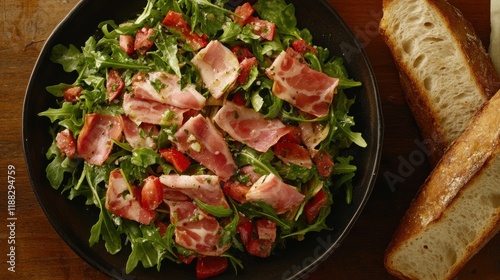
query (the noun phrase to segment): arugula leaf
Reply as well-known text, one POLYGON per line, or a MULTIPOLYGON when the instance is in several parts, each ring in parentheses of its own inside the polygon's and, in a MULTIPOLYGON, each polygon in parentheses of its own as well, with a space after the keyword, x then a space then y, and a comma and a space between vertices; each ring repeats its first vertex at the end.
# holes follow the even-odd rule
MULTIPOLYGON (((339 91, 336 96, 334 103, 335 125, 331 126, 339 128, 334 133, 340 138, 345 137, 357 145, 361 147, 367 147, 367 144, 363 137, 361 133, 352 131, 351 127, 355 125, 354 118, 353 116, 348 115, 349 108, 354 104, 354 99, 348 99, 343 91, 339 91)), ((350 144, 346 144, 347 146, 350 144)))
POLYGON ((64 102, 60 108, 50 108, 45 111, 39 113, 38 116, 44 116, 49 118, 52 123, 56 122, 58 120, 63 120, 71 118, 79 109, 80 111, 80 107, 78 103, 74 104, 70 102, 64 102))
POLYGON ((328 188, 323 188, 323 192, 324 191, 328 198, 327 206, 321 208, 317 218, 313 224, 308 225, 303 216, 302 224, 297 225, 298 230, 293 232, 288 233, 280 237, 282 238, 286 238, 290 237, 295 236, 299 237, 304 235, 309 232, 319 232, 323 230, 333 230, 326 223, 326 219, 330 214, 331 210, 331 206, 333 202, 331 193, 328 188))
POLYGON ((47 178, 50 184, 53 188, 57 190, 61 185, 64 179, 65 173, 71 173, 75 168, 75 167, 71 160, 62 153, 57 146, 56 141, 54 140, 48 150, 46 154, 46 159, 52 159, 52 161, 47 165, 46 170, 47 178))
POLYGON ((251 165, 254 167, 254 172, 263 175, 273 174, 279 178, 281 178, 279 174, 276 169, 272 165, 270 161, 275 157, 271 149, 268 152, 260 154, 254 150, 246 146, 238 154, 235 159, 235 161, 238 166, 251 165))
POLYGON ((153 150, 150 149, 145 147, 141 147, 133 150, 132 153, 131 163, 138 166, 146 168, 147 167, 151 165, 155 164, 159 162, 159 154, 153 150))
POLYGON ((221 218, 222 217, 228 217, 234 214, 232 209, 221 206, 214 206, 207 204, 203 202, 198 199, 194 199, 194 201, 198 207, 213 216, 221 218))
POLYGON ((238 210, 250 218, 260 218, 264 217, 277 223, 277 225, 281 228, 283 232, 289 232, 293 227, 293 221, 285 220, 280 218, 276 213, 272 207, 265 203, 257 201, 253 203, 247 203, 237 206, 238 210))
POLYGON ((177 55, 178 48, 177 47, 177 39, 173 36, 169 36, 161 32, 156 38, 155 44, 162 54, 161 59, 167 62, 168 65, 177 76, 181 78, 181 72, 177 55))
POLYGON ((62 65, 65 72, 80 71, 83 66, 83 55, 75 46, 71 44, 67 47, 61 44, 59 44, 53 47, 51 55, 50 60, 54 62, 62 65))
POLYGON ((261 18, 275 23, 277 27, 277 32, 284 34, 292 35, 298 39, 302 38, 297 28, 297 20, 295 14, 295 8, 292 4, 288 4, 283 0, 260 0, 253 6, 261 18))
POLYGON ((121 250, 122 246, 120 235, 111 217, 111 215, 104 206, 105 198, 99 195, 100 191, 98 190, 100 182, 104 181, 107 172, 104 170, 97 167, 93 167, 86 163, 85 162, 83 171, 82 171, 91 190, 94 198, 95 205, 100 209, 99 218, 96 224, 93 225, 91 229, 91 235, 89 239, 89 245, 91 247, 99 241, 100 237, 105 241, 105 246, 108 252, 112 254, 115 254, 121 250))
POLYGON ((167 240, 172 237, 166 234, 163 238, 159 233, 159 229, 151 225, 140 225, 135 222, 127 220, 123 220, 122 227, 123 230, 131 244, 132 251, 128 258, 126 265, 126 273, 129 273, 135 269, 140 261, 145 268, 156 266, 158 271, 160 270, 162 259, 167 258, 173 261, 177 261, 177 257, 168 251, 169 244, 172 240, 167 240))

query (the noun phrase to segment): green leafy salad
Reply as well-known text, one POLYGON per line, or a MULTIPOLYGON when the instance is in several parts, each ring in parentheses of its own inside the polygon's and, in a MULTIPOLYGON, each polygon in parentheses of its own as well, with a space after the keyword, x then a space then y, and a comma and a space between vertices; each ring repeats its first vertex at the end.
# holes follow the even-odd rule
POLYGON ((243 255, 267 259, 275 249, 284 249, 287 239, 304 240, 308 233, 330 229, 327 223, 333 201, 332 195, 345 195, 346 203, 351 203, 352 183, 356 170, 348 150, 353 144, 365 148, 367 144, 361 134, 351 130, 355 123, 348 111, 355 101, 343 91, 362 84, 349 78, 341 58, 331 55, 326 48, 313 45, 310 32, 297 26, 294 6, 282 0, 261 0, 229 9, 227 0, 148 0, 142 12, 129 21, 118 23, 111 20, 99 23, 99 35, 89 37, 82 47, 57 45, 52 49, 51 60, 78 77, 71 83, 61 83, 46 88, 57 99, 59 105, 38 114, 51 120, 53 142, 46 155, 49 163, 45 171, 50 184, 72 200, 78 198, 100 209, 98 218, 90 230, 89 246, 103 241, 109 254, 117 254, 125 246, 132 247, 124 271, 129 274, 141 263, 144 268, 156 267, 159 271, 165 259, 183 265, 194 263, 198 279, 218 275, 231 266, 235 272, 244 268, 243 255))

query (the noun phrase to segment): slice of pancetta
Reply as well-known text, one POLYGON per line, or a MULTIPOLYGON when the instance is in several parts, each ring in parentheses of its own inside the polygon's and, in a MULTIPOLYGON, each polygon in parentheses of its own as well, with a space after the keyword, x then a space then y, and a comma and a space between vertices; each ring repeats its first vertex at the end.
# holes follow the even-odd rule
POLYGON ((155 150, 156 148, 156 142, 154 138, 159 133, 158 129, 155 125, 147 123, 142 123, 138 125, 134 122, 124 115, 122 115, 123 131, 125 137, 127 141, 133 149, 138 148, 144 147, 155 150))
POLYGON ((277 214, 282 214, 292 209, 297 206, 303 201, 305 196, 302 194, 294 187, 285 183, 273 174, 269 174, 260 178, 257 182, 254 183, 246 195, 246 200, 250 202, 263 202, 271 206, 275 210, 277 214))
POLYGON ((286 101, 304 112, 309 113, 318 117, 324 116, 328 114, 330 106, 333 100, 334 93, 340 80, 331 77, 321 72, 317 71, 302 63, 288 52, 283 50, 275 60, 271 66, 266 71, 267 76, 274 81, 272 91, 277 97, 286 101))
POLYGON ((301 131, 301 139, 304 144, 307 148, 311 156, 314 157, 318 151, 317 147, 328 135, 330 126, 328 124, 324 125, 318 122, 300 122, 299 127, 301 131))
POLYGON ((176 201, 164 200, 170 209, 170 221, 176 225, 174 232, 175 238, 175 242, 179 245, 187 249, 193 250, 202 255, 213 256, 220 256, 230 247, 230 243, 222 244, 221 239, 224 233, 224 231, 216 219, 200 209, 193 201, 176 201))
POLYGON ((240 64, 236 56, 233 52, 218 41, 214 40, 209 43, 205 48, 199 51, 191 61, 197 68, 199 70, 204 84, 214 98, 218 99, 229 89, 233 86, 239 75, 240 64))
POLYGON ((179 191, 193 199, 197 199, 206 204, 213 206, 221 206, 229 209, 229 206, 221 188, 218 176, 210 175, 187 175, 169 174, 169 175, 160 175, 160 182, 167 188, 179 191))
POLYGON ((183 121, 183 113, 189 109, 183 109, 158 102, 141 98, 131 94, 124 94, 122 107, 125 114, 134 122, 138 124, 142 123, 146 123, 163 125, 180 126, 183 121))
POLYGON ((84 124, 77 140, 77 154, 89 163, 100 166, 106 161, 113 147, 112 138, 118 141, 121 139, 122 131, 122 124, 121 117, 102 114, 94 114, 86 114, 84 124))
POLYGON ((247 145, 260 152, 265 152, 272 146, 277 143, 279 139, 290 131, 290 128, 286 126, 278 119, 265 119, 263 115, 250 108, 237 105, 232 102, 227 102, 218 112, 214 118, 214 120, 220 128, 227 132, 234 139, 247 145))
POLYGON ((138 199, 136 194, 141 192, 136 192, 136 186, 130 186, 130 190, 136 193, 132 194, 130 193, 128 184, 122 174, 120 170, 117 169, 110 172, 109 183, 106 193, 105 207, 113 214, 127 219, 136 221, 142 224, 150 224, 156 214, 155 211, 143 207, 138 199))
POLYGON ((223 180, 228 180, 235 172, 237 168, 227 143, 221 134, 212 123, 201 115, 198 115, 191 118, 180 127, 175 134, 177 148, 181 151, 187 154, 192 158, 206 167, 218 176, 223 180))
POLYGON ((132 93, 138 98, 143 99, 152 100, 179 108, 186 109, 201 110, 205 106, 206 98, 201 95, 192 84, 181 86, 179 76, 165 72, 151 72, 149 73, 139 73, 134 76, 132 84, 132 93))

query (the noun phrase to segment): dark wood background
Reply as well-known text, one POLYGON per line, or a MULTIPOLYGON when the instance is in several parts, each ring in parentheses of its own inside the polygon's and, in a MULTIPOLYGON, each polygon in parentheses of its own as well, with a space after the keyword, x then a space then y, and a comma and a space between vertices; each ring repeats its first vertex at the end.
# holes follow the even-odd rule
MULTIPOLYGON (((24 94, 32 69, 45 40, 53 29, 78 1, 74 0, 0 0, 0 137, 1 141, 0 150, 0 214, 2 225, 0 231, 0 279, 109 279, 80 259, 64 242, 50 225, 36 199, 29 181, 22 148, 21 123, 24 94), (16 273, 7 272, 8 237, 7 220, 7 169, 9 165, 15 166, 16 208, 16 273)), ((421 151, 417 143, 422 139, 402 95, 398 77, 390 53, 378 34, 378 25, 381 15, 382 0, 357 1, 328 0, 358 36, 365 47, 375 71, 379 86, 385 120, 385 132, 383 153, 379 175, 375 188, 362 214, 348 236, 337 250, 308 277, 312 279, 393 279, 385 271, 383 265, 383 254, 394 230, 416 192, 430 171, 428 163, 410 164, 410 169, 403 169, 404 162, 418 162, 413 157, 421 151), (391 185, 386 178, 387 173, 402 176, 404 182, 391 185)), ((466 265, 456 279, 500 279, 500 236, 497 236, 466 265)), ((485 46, 489 47, 489 0, 450 0, 472 23, 485 46)))

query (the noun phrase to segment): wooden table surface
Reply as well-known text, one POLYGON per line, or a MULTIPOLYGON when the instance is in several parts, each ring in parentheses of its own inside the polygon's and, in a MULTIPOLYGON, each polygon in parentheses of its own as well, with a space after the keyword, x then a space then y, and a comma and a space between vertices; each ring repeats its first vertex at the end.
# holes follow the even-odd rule
MULTIPOLYGON (((44 42, 53 29, 78 1, 74 0, 1 0, 0 22, 0 140, 0 170, 1 174, 0 207, 1 226, 0 279, 105 279, 109 278, 84 262, 68 247, 51 226, 38 203, 31 187, 23 155, 21 129, 24 93, 33 67, 44 42), (9 238, 12 234, 7 227, 7 174, 10 166, 15 168, 15 187, 16 227, 14 232, 15 242, 15 272, 8 272, 9 238)), ((377 32, 378 23, 382 15, 381 8, 382 0, 358 1, 330 0, 330 2, 360 39, 369 56, 377 78, 385 121, 384 146, 379 175, 372 195, 359 219, 339 248, 310 275, 309 279, 393 279, 385 271, 383 265, 383 254, 394 230, 417 190, 430 171, 429 164, 410 165, 408 169, 402 169, 405 162, 409 162, 411 155, 420 150, 418 143, 421 137, 402 95, 398 77, 390 54, 377 32), (404 182, 390 186, 384 175, 390 172, 404 177, 404 182)), ((466 265, 456 279, 500 279, 500 236, 497 236, 466 265)), ((485 46, 489 46, 489 0, 450 0, 472 23, 485 46)))

